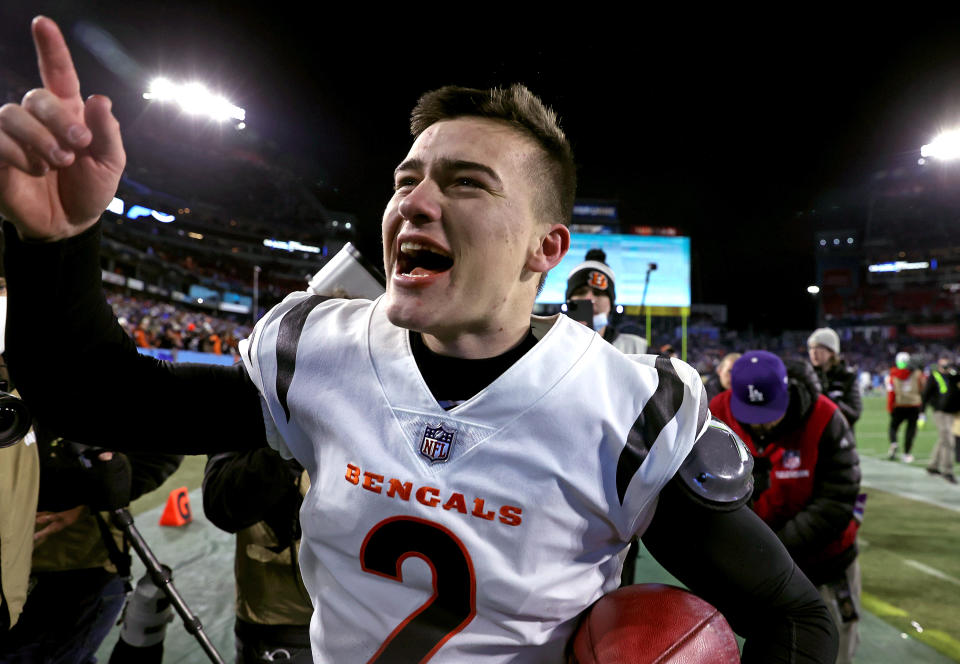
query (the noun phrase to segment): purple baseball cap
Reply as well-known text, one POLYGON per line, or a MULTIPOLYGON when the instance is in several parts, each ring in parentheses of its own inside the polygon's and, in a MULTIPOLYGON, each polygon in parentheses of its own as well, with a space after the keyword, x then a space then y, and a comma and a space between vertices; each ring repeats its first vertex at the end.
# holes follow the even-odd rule
POLYGON ((750 351, 740 356, 731 369, 731 409, 734 416, 738 421, 748 424, 766 424, 781 418, 786 412, 789 402, 788 378, 785 365, 775 354, 765 351, 750 351))

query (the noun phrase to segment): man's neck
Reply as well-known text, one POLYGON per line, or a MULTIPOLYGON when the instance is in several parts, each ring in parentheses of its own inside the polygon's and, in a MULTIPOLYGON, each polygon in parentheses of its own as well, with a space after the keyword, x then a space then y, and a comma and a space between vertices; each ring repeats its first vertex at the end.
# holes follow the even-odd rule
POLYGON ((530 319, 526 319, 508 327, 502 327, 498 329, 479 332, 461 332, 457 334, 446 335, 442 333, 434 334, 422 332, 423 342, 429 350, 440 355, 468 359, 481 359, 495 357, 508 351, 520 344, 528 334, 530 327, 530 319))
POLYGON ((429 350, 424 343, 424 335, 414 332, 410 333, 411 347, 415 361, 426 384, 439 405, 446 410, 454 407, 473 397, 487 387, 519 360, 536 344, 536 339, 528 327, 525 338, 515 347, 495 357, 476 359, 463 358, 441 355, 429 350))

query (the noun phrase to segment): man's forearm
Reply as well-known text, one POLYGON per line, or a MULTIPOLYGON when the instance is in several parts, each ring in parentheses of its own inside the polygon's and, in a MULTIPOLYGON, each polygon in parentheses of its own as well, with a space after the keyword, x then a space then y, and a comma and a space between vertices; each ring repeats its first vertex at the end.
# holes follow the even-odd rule
POLYGON ((746 639, 743 662, 807 664, 833 664, 837 651, 837 631, 832 619, 815 588, 797 567, 784 547, 770 529, 745 504, 728 512, 715 511, 686 499, 675 487, 668 486, 662 493, 654 519, 642 539, 649 550, 664 567, 696 593, 717 607, 725 616, 735 631, 746 639))

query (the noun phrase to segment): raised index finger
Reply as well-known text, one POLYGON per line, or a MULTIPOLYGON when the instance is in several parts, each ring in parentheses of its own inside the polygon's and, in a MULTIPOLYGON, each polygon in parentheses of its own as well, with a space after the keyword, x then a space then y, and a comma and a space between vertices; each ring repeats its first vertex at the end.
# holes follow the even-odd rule
POLYGON ((59 27, 53 20, 43 16, 37 16, 32 23, 32 32, 38 59, 39 70, 44 87, 63 99, 80 98, 80 83, 71 56, 59 27))

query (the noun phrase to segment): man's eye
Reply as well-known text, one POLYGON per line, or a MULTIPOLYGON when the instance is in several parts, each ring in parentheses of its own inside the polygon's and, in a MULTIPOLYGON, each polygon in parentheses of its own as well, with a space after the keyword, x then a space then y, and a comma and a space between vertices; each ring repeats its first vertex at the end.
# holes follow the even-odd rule
POLYGON ((475 188, 482 188, 483 185, 478 181, 472 178, 466 177, 460 177, 455 179, 455 184, 459 186, 463 186, 475 188))
POLYGON ((411 177, 404 177, 396 179, 394 186, 395 191, 398 191, 404 188, 416 186, 417 182, 415 178, 411 177))

